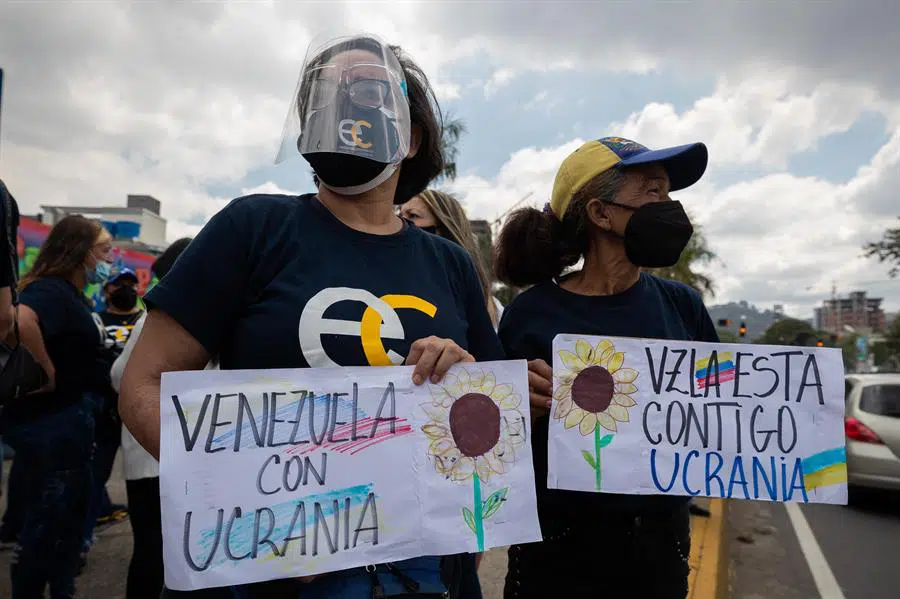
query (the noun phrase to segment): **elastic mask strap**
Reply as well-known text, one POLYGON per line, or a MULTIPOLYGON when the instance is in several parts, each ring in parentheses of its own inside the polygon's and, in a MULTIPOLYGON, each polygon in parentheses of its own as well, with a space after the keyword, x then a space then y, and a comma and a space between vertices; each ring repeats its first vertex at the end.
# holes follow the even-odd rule
POLYGON ((320 184, 332 191, 339 194, 352 196, 364 193, 373 189, 391 177, 400 164, 388 164, 382 172, 372 180, 366 183, 354 186, 346 187, 338 187, 329 185, 320 179, 320 184))

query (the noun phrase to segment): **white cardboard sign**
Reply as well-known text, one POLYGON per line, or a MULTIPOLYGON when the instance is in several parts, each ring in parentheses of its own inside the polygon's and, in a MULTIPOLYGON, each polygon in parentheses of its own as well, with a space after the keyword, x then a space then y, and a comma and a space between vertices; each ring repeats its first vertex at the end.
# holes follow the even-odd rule
POLYGON ((844 428, 844 390, 842 357, 840 349, 692 342, 570 335, 558 335, 553 342, 554 399, 549 430, 549 488, 611 493, 689 495, 788 502, 847 503, 847 474, 844 428))
POLYGON ((165 373, 161 393, 161 492, 166 586, 175 590, 189 590, 316 574, 420 556, 482 551, 491 547, 540 540, 530 443, 527 372, 524 360, 455 365, 439 385, 414 386, 410 379, 414 367, 298 369, 247 371, 206 371, 165 373))

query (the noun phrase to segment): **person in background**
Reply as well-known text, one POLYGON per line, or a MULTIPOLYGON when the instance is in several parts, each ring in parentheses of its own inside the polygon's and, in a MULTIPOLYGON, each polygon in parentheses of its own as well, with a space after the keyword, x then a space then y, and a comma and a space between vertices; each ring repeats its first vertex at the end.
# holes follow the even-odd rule
MULTIPOLYGON (((578 397, 558 396, 552 400, 552 341, 560 333, 711 342, 718 341, 716 330, 699 294, 688 286, 644 273, 642 269, 675 265, 694 230, 681 204, 669 195, 699 181, 707 166, 707 148, 699 143, 654 151, 624 138, 605 138, 584 144, 565 159, 556 176, 550 201, 544 211, 528 208, 513 212, 500 234, 494 268, 500 280, 515 287, 531 286, 508 305, 498 331, 509 359, 529 359, 532 414, 536 416, 532 437, 539 513, 544 542, 511 547, 504 594, 507 599, 562 597, 574 599, 603 596, 622 597, 684 598, 688 591, 690 541, 687 497, 602 494, 547 490, 547 439, 550 416, 586 432, 600 426, 614 430, 616 420, 627 420, 630 398, 613 396, 606 405, 583 409, 578 397), (582 269, 564 275, 564 270, 583 259, 582 269), (548 576, 547 572, 570 572, 564 576, 548 576)), ((630 386, 632 375, 624 369, 620 372, 601 370, 616 385, 630 386)), ((579 357, 604 370, 609 357, 590 358, 592 347, 580 348, 579 357)))
MULTIPOLYGON (((19 216, 18 205, 3 181, 0 179, 0 339, 5 339, 13 330, 15 318, 15 308, 13 304, 13 286, 17 284, 18 276, 17 232, 19 224, 19 216)), ((21 499, 21 478, 22 470, 14 461, 10 469, 7 504, 0 527, 0 550, 14 546, 21 526, 21 517, 23 510, 21 499)), ((0 483, 2 483, 4 455, 4 443, 0 437, 0 483)))
POLYGON ((75 594, 74 584, 90 492, 90 465, 94 428, 93 408, 98 400, 94 396, 109 388, 109 374, 103 354, 104 331, 83 290, 88 283, 103 284, 110 271, 111 236, 98 222, 76 214, 62 219, 51 229, 30 271, 21 282, 19 321, 22 341, 50 378, 45 389, 10 403, 4 410, 4 420, 8 422, 4 438, 16 452, 15 459, 24 469, 24 516, 11 567, 12 599, 30 599, 42 596, 47 585, 52 599, 72 598, 75 594))
POLYGON ((457 199, 449 193, 428 189, 414 197, 400 207, 400 215, 425 231, 438 235, 459 245, 467 251, 475 264, 484 292, 488 311, 496 328, 502 314, 503 306, 492 293, 492 281, 480 252, 478 241, 474 234, 464 209, 457 199))
MULTIPOLYGON (((112 503, 106 488, 120 443, 121 435, 121 420, 118 413, 118 393, 111 389, 103 397, 104 401, 95 414, 95 433, 94 456, 92 462, 92 491, 86 524, 82 561, 93 544, 93 531, 95 526, 111 521, 124 519, 128 515, 127 506, 112 503)), ((144 311, 138 306, 138 277, 130 268, 113 271, 102 288, 106 309, 99 313, 106 335, 106 356, 110 367, 122 351, 135 324, 144 311)))
MULTIPOLYGON (((158 599, 163 588, 163 554, 158 461, 139 445, 126 426, 121 426, 121 440, 123 465, 133 538, 133 550, 128 571, 126 589, 126 599, 158 599)), ((135 312, 136 320, 127 332, 121 352, 112 366, 110 375, 113 388, 119 394, 122 375, 146 320, 146 311, 135 312)), ((182 238, 172 243, 153 263, 152 271, 159 280, 163 279, 177 259, 190 242, 191 238, 182 238)), ((127 302, 119 301, 118 309, 124 310, 130 302, 130 294, 127 302)), ((111 330, 107 323, 107 334, 111 330)), ((116 301, 111 304, 116 308, 116 301)))
MULTIPOLYGON (((160 440, 160 383, 163 372, 201 369, 216 355, 222 369, 242 369, 414 365, 413 384, 440 381, 453 363, 502 359, 503 353, 485 306, 483 287, 471 258, 460 246, 420 230, 395 215, 394 208, 421 192, 443 167, 439 112, 426 75, 398 47, 385 45, 370 35, 342 38, 310 54, 289 114, 298 126, 289 126, 281 147, 299 151, 317 173, 318 193, 299 196, 257 194, 234 200, 208 222, 162 281, 144 297, 149 314, 122 378, 120 407, 125 425, 151 454, 158 456, 160 440), (373 347, 333 330, 335 320, 360 322, 366 306, 398 320, 394 335, 373 347), (367 123, 348 131, 341 125, 349 120, 367 123), (396 308, 380 298, 398 298, 396 308)), ((380 589, 363 567, 300 580, 287 579, 232 588, 239 597, 279 596, 312 598, 338 595, 345 581, 356 580, 370 587, 360 595, 369 598, 380 589)), ((466 553, 452 570, 468 582, 447 585, 455 598, 481 599, 473 556, 466 553)), ((424 556, 393 563, 397 573, 424 572, 440 577, 451 558, 424 556)), ((379 566, 379 577, 398 576, 379 566)))

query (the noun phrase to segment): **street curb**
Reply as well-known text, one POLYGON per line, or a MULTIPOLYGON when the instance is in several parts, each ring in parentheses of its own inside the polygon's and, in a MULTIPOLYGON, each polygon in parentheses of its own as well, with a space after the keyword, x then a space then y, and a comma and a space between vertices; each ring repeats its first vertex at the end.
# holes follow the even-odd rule
POLYGON ((728 527, 728 502, 721 499, 711 499, 708 504, 709 518, 692 517, 690 568, 688 599, 727 599, 728 588, 729 538, 727 531, 728 527))

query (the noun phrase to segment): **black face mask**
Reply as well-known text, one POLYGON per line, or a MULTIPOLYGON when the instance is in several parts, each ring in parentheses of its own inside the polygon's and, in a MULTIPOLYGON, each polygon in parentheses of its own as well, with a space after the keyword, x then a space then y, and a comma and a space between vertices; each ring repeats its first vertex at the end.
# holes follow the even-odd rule
POLYGON ((136 288, 129 286, 119 288, 110 294, 110 302, 113 307, 121 311, 130 311, 136 306, 138 297, 136 288))
MULTIPOLYGON (((370 182, 383 173, 388 164, 368 158, 364 155, 367 151, 356 148, 354 154, 335 152, 314 152, 302 154, 304 158, 309 162, 319 179, 327 185, 336 188, 346 188, 360 186, 370 182)), ((343 113, 353 120, 364 120, 372 125, 364 130, 364 139, 376 148, 386 146, 391 149, 390 153, 399 146, 399 134, 393 122, 379 110, 357 107, 346 101, 343 113)), ((314 114, 310 116, 311 124, 320 114, 314 114)), ((313 124, 310 130, 318 130, 313 124)), ((302 139, 298 138, 298 150, 302 139)))
POLYGON ((624 234, 624 244, 627 257, 634 265, 647 268, 657 268, 674 266, 693 234, 693 226, 679 201, 664 201, 649 203, 637 208, 613 202, 609 204, 635 211, 628 222, 624 234))

